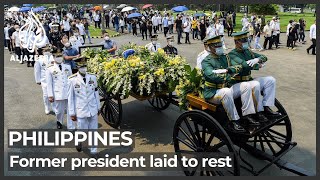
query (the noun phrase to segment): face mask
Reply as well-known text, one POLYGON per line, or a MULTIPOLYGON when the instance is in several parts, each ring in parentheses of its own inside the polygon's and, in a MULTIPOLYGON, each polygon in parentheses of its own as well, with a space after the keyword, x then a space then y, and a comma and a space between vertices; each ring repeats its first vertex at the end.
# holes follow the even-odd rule
POLYGON ((105 41, 109 41, 111 39, 107 36, 105 36, 104 39, 105 41))
POLYGON ((155 45, 156 43, 156 41, 152 41, 152 44, 155 45))
POLYGON ((169 46, 172 46, 173 44, 173 42, 169 42, 169 46))
POLYGON ((50 56, 53 55, 49 52, 44 52, 43 55, 46 56, 50 56))
POLYGON ((70 43, 68 41, 66 44, 65 42, 65 47, 68 48, 70 47, 70 43))
POLYGON ((60 58, 56 58, 55 61, 57 64, 61 64, 63 61, 63 59, 59 57, 60 58))
POLYGON ((78 36, 80 34, 78 33, 74 33, 75 36, 78 36))
POLYGON ((248 49, 249 47, 249 45, 247 41, 246 43, 242 43, 242 48, 244 49, 248 49))
POLYGON ((80 66, 79 71, 81 74, 85 74, 87 71, 87 67, 81 67, 80 66))
POLYGON ((215 54, 219 56, 224 54, 224 49, 221 47, 215 49, 215 54))

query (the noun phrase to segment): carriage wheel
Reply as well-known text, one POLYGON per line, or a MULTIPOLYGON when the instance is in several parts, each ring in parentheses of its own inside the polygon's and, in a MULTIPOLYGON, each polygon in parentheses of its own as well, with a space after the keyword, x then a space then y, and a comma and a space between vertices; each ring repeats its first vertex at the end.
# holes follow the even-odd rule
POLYGON ((105 99, 103 104, 101 107, 101 114, 105 122, 112 127, 116 129, 118 129, 122 119, 122 105, 121 100, 119 95, 105 94, 105 99))
POLYGON ((160 111, 163 110, 164 110, 169 107, 172 97, 172 93, 171 92, 169 93, 158 95, 153 96, 152 99, 148 99, 148 101, 155 109, 160 111))
POLYGON ((175 124, 173 134, 173 139, 175 151, 180 159, 182 156, 190 154, 196 155, 198 153, 209 153, 213 152, 226 153, 232 158, 233 164, 232 168, 224 169, 220 168, 215 170, 211 169, 191 168, 183 168, 184 173, 188 176, 200 175, 201 176, 216 176, 231 175, 233 176, 240 175, 240 170, 238 156, 233 144, 228 135, 219 123, 212 117, 206 113, 197 110, 186 112, 179 116, 175 124))
POLYGON ((290 143, 292 139, 292 130, 290 120, 285 110, 278 100, 276 98, 275 101, 275 106, 272 110, 279 112, 282 116, 286 116, 286 118, 284 118, 280 121, 278 122, 268 129, 249 139, 247 143, 249 145, 253 147, 254 148, 245 149, 254 156, 255 156, 261 159, 265 159, 263 157, 259 156, 254 152, 252 151, 256 150, 260 150, 266 153, 271 154, 276 157, 278 156, 285 151, 290 147, 290 143))

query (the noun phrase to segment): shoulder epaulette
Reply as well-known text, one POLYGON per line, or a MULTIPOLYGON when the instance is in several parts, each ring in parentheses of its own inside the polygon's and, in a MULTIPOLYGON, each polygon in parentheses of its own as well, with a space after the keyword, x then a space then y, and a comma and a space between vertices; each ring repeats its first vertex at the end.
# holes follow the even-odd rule
POLYGON ((53 66, 55 64, 50 64, 46 67, 48 68, 53 66))
POLYGON ((76 77, 77 74, 74 74, 68 77, 68 79, 70 79, 74 77, 76 77))

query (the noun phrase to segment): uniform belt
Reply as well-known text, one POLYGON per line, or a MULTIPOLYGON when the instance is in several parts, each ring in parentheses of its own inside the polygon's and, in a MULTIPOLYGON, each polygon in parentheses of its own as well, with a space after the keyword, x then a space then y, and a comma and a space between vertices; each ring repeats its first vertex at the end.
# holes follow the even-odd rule
POLYGON ((205 85, 212 88, 219 89, 226 87, 226 84, 217 84, 206 81, 205 80, 205 85))
POLYGON ((241 81, 249 81, 251 79, 251 75, 247 75, 249 76, 237 76, 233 77, 235 78, 235 80, 239 81, 243 80, 241 81))

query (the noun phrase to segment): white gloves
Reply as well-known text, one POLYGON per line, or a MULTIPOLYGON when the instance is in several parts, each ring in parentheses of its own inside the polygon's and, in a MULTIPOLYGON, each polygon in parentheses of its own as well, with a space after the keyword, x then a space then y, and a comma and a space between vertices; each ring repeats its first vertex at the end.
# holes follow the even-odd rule
POLYGON ((214 70, 211 72, 218 74, 227 73, 227 69, 216 69, 218 70, 214 70))
POLYGON ((255 58, 247 61, 246 62, 250 67, 252 67, 259 62, 259 58, 255 58))

